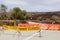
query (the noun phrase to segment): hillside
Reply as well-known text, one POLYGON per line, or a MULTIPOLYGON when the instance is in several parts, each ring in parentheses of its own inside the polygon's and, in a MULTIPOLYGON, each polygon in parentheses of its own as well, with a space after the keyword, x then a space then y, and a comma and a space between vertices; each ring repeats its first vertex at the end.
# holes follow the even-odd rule
POLYGON ((60 12, 59 11, 57 12, 28 12, 26 13, 30 16, 28 16, 30 20, 49 20, 47 21, 51 20, 56 21, 60 21, 60 12))

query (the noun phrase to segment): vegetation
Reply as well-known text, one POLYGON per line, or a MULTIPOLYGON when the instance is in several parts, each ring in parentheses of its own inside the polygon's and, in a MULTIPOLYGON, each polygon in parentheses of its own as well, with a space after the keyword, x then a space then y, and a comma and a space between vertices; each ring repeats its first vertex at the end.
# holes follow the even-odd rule
POLYGON ((3 4, 1 4, 0 11, 2 13, 6 13, 6 11, 7 7, 3 4))
POLYGON ((14 7, 11 13, 11 19, 14 20, 26 20, 27 14, 25 10, 21 10, 19 7, 15 7, 15 9, 14 7))
POLYGON ((6 13, 7 7, 3 4, 1 4, 0 9, 0 13, 3 13, 1 14, 0 15, 0 20, 6 20, 7 18, 7 14, 6 16, 7 11, 6 13))
POLYGON ((6 14, 2 14, 4 15, 1 15, 0 20, 6 20, 7 19, 7 15, 6 14))
POLYGON ((7 16, 6 11, 7 7, 5 5, 1 4, 0 12, 1 10, 2 12, 0 13, 2 13, 4 14, 0 16, 0 20, 10 19, 11 20, 26 20, 27 18, 27 12, 24 10, 22 10, 18 7, 14 7, 10 12, 11 16, 10 14, 10 17, 7 16), (3 10, 2 11, 2 9, 3 9, 3 10))

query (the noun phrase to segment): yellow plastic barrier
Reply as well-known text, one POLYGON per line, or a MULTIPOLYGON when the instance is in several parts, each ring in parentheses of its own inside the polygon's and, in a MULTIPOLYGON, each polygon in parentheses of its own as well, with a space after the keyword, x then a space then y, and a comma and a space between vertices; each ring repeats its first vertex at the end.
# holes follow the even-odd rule
POLYGON ((29 30, 27 31, 32 30, 40 30, 40 28, 38 27, 31 27, 27 29, 29 30))
POLYGON ((13 26, 11 26, 3 25, 3 28, 7 30, 17 30, 17 27, 13 26))
POLYGON ((18 30, 21 31, 27 31, 29 29, 26 27, 18 27, 18 30))
POLYGON ((36 30, 40 30, 40 25, 38 24, 20 24, 16 27, 17 26, 13 26, 3 25, 3 28, 9 30, 13 30, 24 31, 29 31, 36 30))
POLYGON ((5 29, 8 29, 8 26, 7 25, 3 25, 4 30, 5 29))

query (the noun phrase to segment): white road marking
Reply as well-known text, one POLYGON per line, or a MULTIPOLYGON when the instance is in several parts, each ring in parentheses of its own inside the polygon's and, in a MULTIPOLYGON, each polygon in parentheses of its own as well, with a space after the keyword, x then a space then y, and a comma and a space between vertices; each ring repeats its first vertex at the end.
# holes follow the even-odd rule
POLYGON ((38 34, 38 32, 30 36, 23 40, 28 40, 32 38, 33 37, 38 34))

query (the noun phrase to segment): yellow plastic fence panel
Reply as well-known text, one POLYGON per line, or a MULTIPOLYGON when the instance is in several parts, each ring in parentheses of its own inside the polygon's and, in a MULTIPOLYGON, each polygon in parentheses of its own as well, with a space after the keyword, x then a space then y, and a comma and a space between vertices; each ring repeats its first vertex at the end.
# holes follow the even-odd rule
POLYGON ((4 30, 5 29, 8 29, 8 26, 7 25, 3 25, 4 30))
POLYGON ((27 31, 32 30, 40 30, 40 28, 38 27, 31 27, 27 29, 29 30, 27 31))
POLYGON ((20 31, 28 31, 37 30, 41 30, 40 27, 40 25, 38 24, 18 24, 18 27, 20 31))
POLYGON ((17 30, 17 27, 13 26, 8 26, 8 29, 11 30, 17 30))
POLYGON ((3 25, 3 28, 7 30, 17 30, 17 27, 13 26, 11 26, 3 25))
POLYGON ((40 25, 38 24, 18 24, 17 28, 16 26, 13 26, 3 25, 3 28, 9 30, 13 30, 24 31, 28 31, 37 30, 41 30, 40 27, 40 25))
POLYGON ((27 31, 29 29, 25 28, 19 28, 19 31, 27 31))

